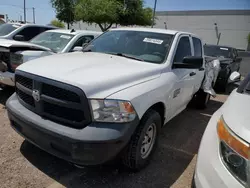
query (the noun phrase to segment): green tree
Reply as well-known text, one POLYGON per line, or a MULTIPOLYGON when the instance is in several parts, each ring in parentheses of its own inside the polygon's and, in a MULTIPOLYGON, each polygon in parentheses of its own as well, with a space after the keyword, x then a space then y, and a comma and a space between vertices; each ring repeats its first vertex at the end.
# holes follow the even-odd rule
POLYGON ((250 34, 249 32, 248 37, 247 39, 249 44, 250 44, 250 34))
POLYGON ((75 19, 76 21, 75 14, 75 8, 77 0, 51 0, 52 6, 56 11, 56 17, 57 19, 66 23, 67 23, 67 28, 69 29, 70 24, 74 23, 75 19))
POLYGON ((56 27, 61 28, 65 28, 65 24, 62 22, 56 19, 55 19, 53 20, 52 20, 50 24, 56 27))
POLYGON ((103 32, 107 30, 111 27, 113 23, 118 23, 119 17, 119 13, 122 9, 122 7, 120 3, 116 0, 79 0, 76 6, 76 15, 78 19, 88 23, 97 23, 103 32))
POLYGON ((153 12, 151 8, 143 8, 143 0, 126 0, 124 5, 124 0, 78 0, 76 4, 76 9, 75 7, 76 15, 77 19, 89 23, 97 23, 102 31, 106 31, 114 24, 118 24, 126 26, 129 25, 151 25, 153 12))

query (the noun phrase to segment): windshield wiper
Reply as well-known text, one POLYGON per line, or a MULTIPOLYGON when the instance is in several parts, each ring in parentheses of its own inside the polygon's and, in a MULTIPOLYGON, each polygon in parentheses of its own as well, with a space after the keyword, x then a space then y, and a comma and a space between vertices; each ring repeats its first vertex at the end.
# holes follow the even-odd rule
POLYGON ((125 54, 121 53, 112 53, 112 55, 115 55, 123 57, 132 59, 140 61, 145 61, 143 59, 136 57, 125 54))

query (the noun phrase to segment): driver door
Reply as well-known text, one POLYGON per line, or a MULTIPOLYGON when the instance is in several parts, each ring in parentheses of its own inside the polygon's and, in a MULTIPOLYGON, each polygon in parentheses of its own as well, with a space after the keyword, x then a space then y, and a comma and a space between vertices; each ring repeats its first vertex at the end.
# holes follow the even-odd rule
POLYGON ((182 63, 184 57, 191 56, 193 56, 193 50, 192 46, 191 37, 188 35, 181 35, 179 39, 178 44, 173 61, 172 66, 172 72, 174 75, 174 81, 172 93, 170 97, 172 98, 170 106, 170 119, 175 116, 186 108, 187 105, 191 98, 192 98, 195 85, 194 78, 195 80, 196 71, 195 69, 181 68, 174 68, 174 64, 177 63, 182 63))

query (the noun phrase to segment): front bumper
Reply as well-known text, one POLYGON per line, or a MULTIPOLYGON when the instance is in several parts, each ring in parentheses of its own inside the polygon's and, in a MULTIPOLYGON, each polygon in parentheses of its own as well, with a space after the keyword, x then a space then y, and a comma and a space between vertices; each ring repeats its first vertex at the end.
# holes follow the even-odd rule
POLYGON ((219 148, 219 141, 216 128, 217 126, 217 122, 221 115, 220 108, 212 117, 209 122, 206 129, 201 142, 199 150, 194 178, 194 187, 199 188, 244 188, 244 186, 238 181, 236 179, 226 168, 221 160, 219 148))
POLYGON ((68 161, 80 165, 96 165, 104 163, 115 158, 128 143, 139 122, 138 118, 133 122, 121 124, 117 123, 93 123, 82 129, 76 129, 64 126, 54 122, 45 119, 30 111, 20 104, 15 93, 8 100, 6 104, 11 125, 18 133, 30 142, 51 154, 68 161))
POLYGON ((1 72, 0 70, 0 84, 10 86, 15 86, 14 75, 15 77, 14 73, 8 72, 1 72))

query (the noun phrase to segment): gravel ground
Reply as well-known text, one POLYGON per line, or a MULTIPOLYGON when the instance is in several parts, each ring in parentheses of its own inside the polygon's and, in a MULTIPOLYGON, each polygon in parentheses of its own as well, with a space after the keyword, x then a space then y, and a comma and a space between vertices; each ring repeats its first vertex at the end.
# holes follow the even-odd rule
POLYGON ((223 103, 227 97, 226 95, 219 95, 210 102, 209 106, 206 110, 201 111, 190 109, 184 111, 165 126, 162 131, 158 148, 149 166, 140 172, 136 173, 132 173, 125 170, 120 165, 116 163, 100 167, 79 169, 74 167, 66 162, 50 155, 25 141, 10 127, 7 117, 6 110, 4 105, 7 98, 12 94, 11 90, 0 91, 0 171, 0 180, 2 188, 9 188, 20 187, 18 188, 31 187, 41 188, 44 187, 54 188, 67 187, 80 187, 84 188, 93 187, 120 187, 124 188, 157 187, 172 187, 179 188, 190 187, 196 160, 196 156, 202 135, 211 116, 223 103))

